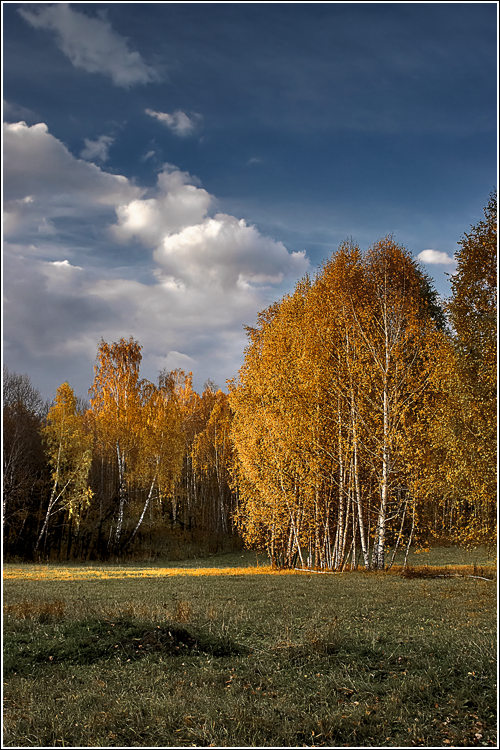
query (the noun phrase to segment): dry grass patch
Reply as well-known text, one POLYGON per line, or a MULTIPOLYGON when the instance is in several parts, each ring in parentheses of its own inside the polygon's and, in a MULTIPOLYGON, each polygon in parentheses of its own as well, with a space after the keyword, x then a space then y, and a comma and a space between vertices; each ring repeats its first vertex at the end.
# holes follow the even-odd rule
POLYGON ((4 615, 20 620, 37 620, 41 622, 48 622, 62 619, 66 612, 66 603, 59 599, 52 601, 39 601, 30 599, 11 604, 4 605, 4 615))

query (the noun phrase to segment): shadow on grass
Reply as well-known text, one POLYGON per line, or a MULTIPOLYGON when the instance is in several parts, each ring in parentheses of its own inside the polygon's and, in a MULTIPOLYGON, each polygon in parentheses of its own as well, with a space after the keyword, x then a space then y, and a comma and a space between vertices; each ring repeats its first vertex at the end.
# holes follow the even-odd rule
POLYGON ((127 618, 113 620, 88 620, 69 623, 51 635, 43 633, 34 637, 26 633, 11 634, 9 645, 4 654, 4 674, 30 674, 34 667, 51 664, 67 664, 89 665, 104 659, 119 658, 123 661, 134 661, 152 653, 170 657, 207 654, 217 657, 223 657, 249 653, 247 648, 233 642, 226 636, 219 637, 170 623, 154 626, 127 618))

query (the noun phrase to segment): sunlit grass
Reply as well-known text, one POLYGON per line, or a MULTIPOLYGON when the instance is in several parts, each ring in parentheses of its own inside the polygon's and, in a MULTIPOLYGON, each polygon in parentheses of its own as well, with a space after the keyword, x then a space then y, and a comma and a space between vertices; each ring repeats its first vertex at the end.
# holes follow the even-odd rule
MULTIPOLYGON (((230 566, 204 566, 162 567, 155 565, 102 565, 26 564, 18 565, 6 564, 3 571, 3 580, 50 581, 73 581, 150 578, 163 578, 181 576, 197 577, 214 576, 220 577, 268 575, 277 576, 302 575, 342 575, 338 572, 326 571, 312 571, 305 569, 274 569, 266 564, 230 566)), ((401 564, 393 565, 390 569, 383 571, 382 575, 404 575, 408 577, 429 577, 441 575, 451 576, 455 575, 494 578, 497 566, 491 563, 473 564, 438 564, 434 562, 416 565, 414 556, 411 565, 405 567, 401 564)), ((341 574, 358 573, 367 573, 361 568, 353 572, 349 567, 341 574)), ((369 575, 381 574, 370 570, 369 575)))
POLYGON ((3 575, 5 580, 65 580, 69 581, 84 580, 130 579, 141 578, 160 578, 180 576, 198 577, 203 576, 228 576, 281 575, 290 575, 301 574, 297 570, 274 570, 269 566, 255 566, 228 568, 157 568, 145 567, 131 568, 73 567, 38 565, 16 567, 12 566, 5 567, 3 575))

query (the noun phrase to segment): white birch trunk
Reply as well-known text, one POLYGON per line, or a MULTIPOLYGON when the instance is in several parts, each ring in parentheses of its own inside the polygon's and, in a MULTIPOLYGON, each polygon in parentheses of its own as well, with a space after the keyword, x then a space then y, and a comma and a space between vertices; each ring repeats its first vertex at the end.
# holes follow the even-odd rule
POLYGON ((117 521, 117 525, 115 531, 115 536, 114 543, 116 548, 119 547, 123 525, 124 517, 124 508, 126 500, 125 473, 125 460, 120 448, 119 441, 116 445, 119 477, 119 505, 117 521))

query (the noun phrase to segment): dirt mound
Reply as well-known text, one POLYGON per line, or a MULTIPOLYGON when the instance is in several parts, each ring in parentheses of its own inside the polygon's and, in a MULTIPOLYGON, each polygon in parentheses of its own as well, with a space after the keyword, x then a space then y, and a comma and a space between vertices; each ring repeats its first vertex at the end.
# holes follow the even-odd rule
POLYGON ((126 619, 112 620, 91 620, 66 623, 51 634, 40 631, 14 636, 13 649, 4 660, 4 673, 28 674, 43 665, 68 663, 84 665, 111 658, 127 661, 143 658, 149 654, 155 654, 159 657, 171 657, 201 654, 210 654, 216 657, 229 656, 249 652, 246 648, 233 642, 229 638, 217 636, 173 623, 157 625, 126 619))

